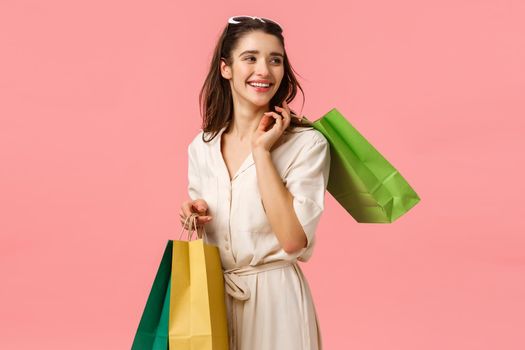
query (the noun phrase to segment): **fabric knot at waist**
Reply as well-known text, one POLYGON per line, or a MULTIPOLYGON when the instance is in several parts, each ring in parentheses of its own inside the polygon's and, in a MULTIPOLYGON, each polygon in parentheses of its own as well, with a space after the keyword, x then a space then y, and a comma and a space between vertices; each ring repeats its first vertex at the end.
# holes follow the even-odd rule
POLYGON ((296 261, 284 260, 277 260, 270 262, 253 266, 250 265, 224 270, 225 290, 227 294, 238 300, 243 301, 249 299, 251 294, 248 286, 244 280, 238 276, 243 276, 255 274, 260 272, 272 270, 281 268, 295 264, 296 261))

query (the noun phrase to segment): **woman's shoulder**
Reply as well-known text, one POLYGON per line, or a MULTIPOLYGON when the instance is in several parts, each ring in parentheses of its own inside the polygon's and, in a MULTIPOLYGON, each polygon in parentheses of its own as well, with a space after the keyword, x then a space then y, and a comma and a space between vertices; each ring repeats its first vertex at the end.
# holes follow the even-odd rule
POLYGON ((213 137, 214 132, 206 132, 201 129, 193 138, 190 142, 189 146, 192 147, 207 147, 212 145, 216 142, 218 138, 217 136, 213 137))
POLYGON ((215 152, 217 145, 220 139, 219 134, 221 130, 219 132, 205 131, 201 128, 200 131, 193 137, 188 146, 188 151, 193 154, 198 154, 202 156, 206 154, 212 154, 215 152))
POLYGON ((286 136, 289 142, 298 144, 303 145, 313 145, 318 143, 323 144, 328 144, 326 137, 319 131, 313 127, 309 126, 304 127, 303 126, 299 127, 295 127, 286 133, 286 136))
POLYGON ((201 129, 191 140, 189 144, 190 147, 194 147, 201 143, 202 143, 202 138, 203 132, 201 129))
POLYGON ((205 142, 203 140, 203 136, 204 132, 201 130, 193 137, 188 145, 188 151, 191 153, 197 153, 205 146, 205 142))

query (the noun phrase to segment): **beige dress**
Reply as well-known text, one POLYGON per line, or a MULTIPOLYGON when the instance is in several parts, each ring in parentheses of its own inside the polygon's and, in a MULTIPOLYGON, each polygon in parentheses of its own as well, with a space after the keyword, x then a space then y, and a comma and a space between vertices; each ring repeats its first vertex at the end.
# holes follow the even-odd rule
POLYGON ((312 254, 315 242, 315 231, 324 208, 324 199, 330 167, 330 147, 324 136, 313 128, 307 127, 283 134, 272 150, 272 159, 287 188, 294 197, 293 206, 307 236, 308 245, 297 253, 289 254, 282 249, 268 221, 258 189, 256 168, 251 153, 245 160, 231 181, 221 150, 221 136, 225 128, 208 144, 202 140, 202 130, 188 146, 189 163, 189 195, 191 199, 203 198, 208 204, 209 213, 214 219, 205 226, 205 242, 219 247, 224 274, 231 350, 318 350, 322 348, 318 320, 309 287, 297 261, 306 262, 312 254))

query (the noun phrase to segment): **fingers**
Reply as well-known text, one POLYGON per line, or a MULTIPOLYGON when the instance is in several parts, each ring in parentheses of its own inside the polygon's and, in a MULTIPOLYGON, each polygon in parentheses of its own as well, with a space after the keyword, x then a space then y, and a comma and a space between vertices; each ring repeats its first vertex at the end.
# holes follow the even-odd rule
POLYGON ((284 123, 283 120, 284 117, 282 115, 278 114, 275 112, 267 112, 263 113, 267 116, 270 116, 274 118, 275 120, 275 124, 278 126, 279 130, 283 130, 282 128, 284 123))
POLYGON ((276 114, 278 113, 272 113, 272 115, 276 115, 276 123, 280 131, 281 129, 282 131, 283 123, 283 116, 281 115, 276 114))
POLYGON ((181 225, 183 225, 188 230, 191 224, 187 219, 191 214, 196 213, 200 216, 197 217, 197 226, 202 226, 212 220, 212 216, 206 215, 208 210, 208 205, 204 199, 198 199, 196 200, 183 202, 179 213, 181 225))
POLYGON ((286 101, 283 101, 283 106, 285 109, 285 125, 284 127, 285 129, 290 125, 291 121, 291 115, 292 115, 289 107, 286 101))
MULTIPOLYGON (((208 215, 204 215, 207 213, 202 213, 204 214, 198 214, 200 215, 196 219, 200 222, 206 223, 205 222, 211 221, 212 217, 213 216, 208 215)), ((181 209, 181 210, 179 213, 180 220, 183 222, 190 216, 194 213, 190 212, 189 214, 185 212, 181 209)))
POLYGON ((180 217, 185 219, 191 215, 191 214, 196 213, 200 215, 198 216, 202 216, 206 214, 207 210, 207 205, 200 203, 195 204, 195 201, 186 201, 184 202, 183 202, 181 207, 180 214, 179 212, 180 217))
POLYGON ((208 209, 208 206, 205 200, 201 199, 197 199, 192 202, 192 206, 193 212, 195 212, 201 214, 205 214, 208 209))
POLYGON ((283 129, 286 129, 289 125, 291 121, 291 113, 289 108, 285 101, 283 101, 283 104, 284 108, 277 106, 275 106, 276 110, 282 113, 283 121, 283 129))
POLYGON ((267 128, 270 124, 273 118, 272 117, 265 114, 261 119, 261 120, 258 127, 258 131, 263 131, 261 132, 267 131, 267 128))
POLYGON ((192 214, 191 205, 192 202, 190 201, 186 201, 182 203, 182 204, 180 212, 181 217, 187 217, 191 215, 192 214))

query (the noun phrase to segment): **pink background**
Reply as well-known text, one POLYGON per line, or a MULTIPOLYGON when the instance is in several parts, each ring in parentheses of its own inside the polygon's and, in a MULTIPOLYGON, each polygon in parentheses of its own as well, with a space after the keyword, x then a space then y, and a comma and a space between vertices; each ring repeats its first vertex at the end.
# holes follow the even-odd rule
MULTIPOLYGON (((307 95, 303 113, 315 120, 335 106, 399 170, 423 199, 411 212, 391 225, 357 224, 328 193, 314 256, 303 267, 313 292, 326 349, 427 349, 525 349, 525 245, 523 159, 525 120, 525 51, 524 2, 519 0, 451 1, 353 1, 291 2, 267 1, 249 5, 242 1, 180 4, 166 1, 2 1, 0 5, 0 349, 130 349, 166 240, 179 237, 179 205, 187 195, 187 145, 198 131, 200 120, 197 97, 217 38, 228 16, 245 14, 271 17, 283 25, 288 53, 307 95)), ((301 97, 291 107, 301 109, 301 97)))

